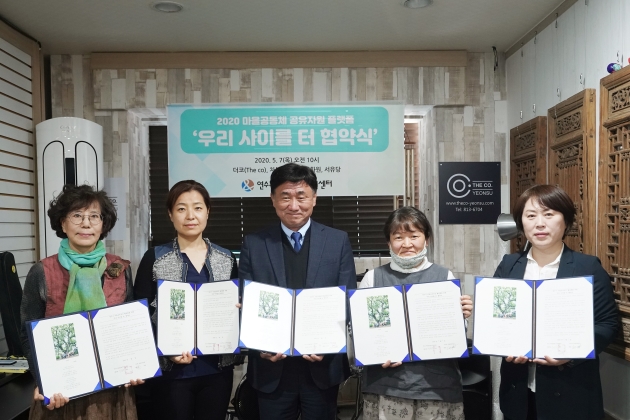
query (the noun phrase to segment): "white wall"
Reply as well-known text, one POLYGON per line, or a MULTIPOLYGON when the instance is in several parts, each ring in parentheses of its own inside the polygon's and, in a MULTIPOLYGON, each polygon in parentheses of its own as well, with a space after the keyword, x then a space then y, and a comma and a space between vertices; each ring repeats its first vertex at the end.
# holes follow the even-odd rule
POLYGON ((553 23, 537 35, 535 43, 533 39, 507 59, 508 111, 508 123, 511 128, 521 123, 520 111, 523 110, 522 123, 538 115, 547 115, 547 110, 586 87, 599 89, 599 81, 608 74, 606 68, 609 63, 617 61, 617 52, 623 55, 623 63, 628 64, 627 59, 630 55, 630 0, 588 0, 589 6, 584 5, 586 0, 580 0, 558 18, 558 27, 553 23), (585 84, 580 84, 580 73, 585 77, 585 84), (533 104, 536 104, 536 114, 532 110, 533 104), (556 96, 559 87, 560 97, 556 96))
MULTIPOLYGON (((523 55, 518 51, 507 59, 508 125, 512 128, 536 116, 547 115, 548 109, 585 88, 597 88, 597 109, 599 109, 599 80, 608 75, 606 68, 609 63, 617 61, 617 53, 623 56, 622 64, 627 66, 630 55, 630 0, 587 0, 579 0, 559 18, 557 28, 554 22, 537 35, 535 43, 533 39, 521 48, 523 55), (581 73, 585 83, 580 83, 581 73), (561 96, 556 96, 559 87, 561 96), (537 109, 534 114, 533 107, 534 103, 537 109), (521 109, 524 115, 520 119, 521 109)), ((605 409, 612 416, 619 419, 630 419, 630 362, 602 353, 600 362, 604 396, 605 409)), ((597 111, 597 127, 600 116, 597 111)), ((599 130, 596 138, 599 145, 599 130)))

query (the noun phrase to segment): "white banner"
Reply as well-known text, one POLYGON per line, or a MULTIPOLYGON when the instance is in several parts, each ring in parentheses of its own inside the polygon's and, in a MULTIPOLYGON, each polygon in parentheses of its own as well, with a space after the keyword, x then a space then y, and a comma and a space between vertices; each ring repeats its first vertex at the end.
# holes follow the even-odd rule
POLYGON ((318 196, 404 195, 404 104, 400 102, 375 103, 320 105, 265 104, 211 105, 168 105, 168 133, 169 187, 184 179, 193 179, 203 184, 213 197, 268 197, 270 193, 269 182, 271 172, 277 167, 292 162, 310 166, 318 177, 318 196))

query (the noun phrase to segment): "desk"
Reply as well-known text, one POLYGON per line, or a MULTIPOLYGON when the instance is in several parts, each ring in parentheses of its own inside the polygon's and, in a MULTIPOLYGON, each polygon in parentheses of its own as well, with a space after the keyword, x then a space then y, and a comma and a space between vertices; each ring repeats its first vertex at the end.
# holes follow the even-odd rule
POLYGON ((14 418, 29 409, 32 401, 35 382, 31 374, 27 372, 22 374, 14 374, 14 378, 0 386, 0 420, 9 420, 14 418))

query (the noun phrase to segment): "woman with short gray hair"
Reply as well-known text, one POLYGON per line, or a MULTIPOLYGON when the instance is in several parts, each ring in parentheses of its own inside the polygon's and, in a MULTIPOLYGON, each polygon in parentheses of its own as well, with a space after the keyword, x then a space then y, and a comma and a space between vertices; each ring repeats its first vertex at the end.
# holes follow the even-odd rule
MULTIPOLYGON (((418 420, 438 418, 448 420, 464 420, 461 374, 455 360, 445 359, 402 364, 401 361, 388 361, 381 366, 366 366, 363 371, 362 390, 364 397, 363 419, 368 420, 398 419, 402 413, 406 413, 406 418, 418 420)), ((432 228, 425 215, 414 207, 402 207, 391 214, 385 223, 384 234, 389 246, 391 258, 391 263, 367 272, 358 288, 379 287, 406 284, 412 284, 454 279, 452 272, 446 268, 429 262, 426 256, 429 243, 433 236, 432 228)), ((461 299, 462 312, 467 319, 471 315, 472 303, 470 296, 464 295, 461 299)))

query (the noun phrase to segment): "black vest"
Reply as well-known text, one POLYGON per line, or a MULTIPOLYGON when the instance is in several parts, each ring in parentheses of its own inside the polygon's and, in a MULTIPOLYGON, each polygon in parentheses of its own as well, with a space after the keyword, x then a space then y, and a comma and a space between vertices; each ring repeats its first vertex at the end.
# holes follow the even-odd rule
POLYGON ((299 252, 295 252, 291 243, 284 232, 282 231, 283 252, 286 278, 288 288, 295 289, 302 289, 306 287, 306 280, 308 265, 308 258, 310 247, 310 227, 305 234, 302 246, 299 252))
MULTIPOLYGON (((288 288, 293 289, 302 289, 306 287, 306 280, 308 264, 308 258, 310 246, 310 227, 306 233, 300 251, 296 253, 291 243, 284 232, 281 233, 283 244, 283 252, 286 278, 288 288)), ((287 378, 288 382, 286 382, 291 388, 299 386, 299 381, 298 376, 308 374, 310 375, 308 363, 311 363, 300 357, 289 357, 284 362, 284 375, 291 373, 287 378)))

